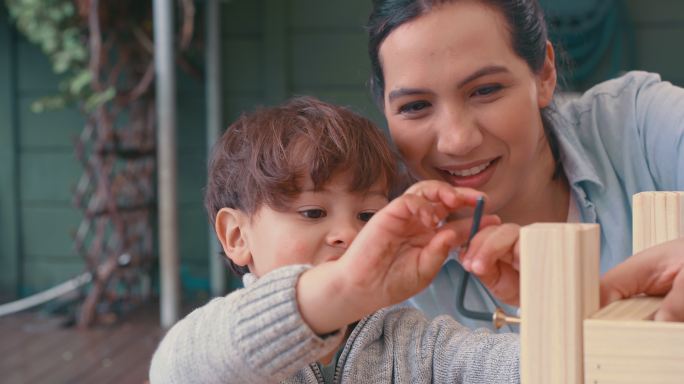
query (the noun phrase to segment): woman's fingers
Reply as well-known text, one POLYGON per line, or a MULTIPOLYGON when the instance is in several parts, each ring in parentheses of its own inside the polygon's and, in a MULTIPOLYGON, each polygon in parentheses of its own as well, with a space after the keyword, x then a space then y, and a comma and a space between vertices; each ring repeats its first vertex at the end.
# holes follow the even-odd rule
POLYGON ((519 231, 519 226, 512 224, 504 224, 484 228, 474 237, 468 248, 461 257, 461 262, 465 269, 476 275, 485 286, 500 300, 511 305, 519 305, 519 249, 518 245, 519 231))
POLYGON ((497 263, 502 262, 510 265, 517 270, 519 269, 519 247, 518 243, 520 227, 515 224, 504 224, 500 225, 484 228, 474 237, 462 258, 463 267, 479 276, 491 272, 497 263))
MULTIPOLYGON (((472 218, 464 218, 451 221, 445 222, 441 228, 442 229, 446 229, 453 230, 456 234, 456 244, 460 245, 466 243, 469 237, 472 226, 472 218)), ((483 215, 480 222, 480 228, 483 229, 488 228, 491 226, 499 225, 501 221, 499 217, 495 215, 483 215)))
POLYGON ((656 314, 656 320, 684 321, 684 252, 684 237, 649 248, 629 258, 606 273, 601 280, 601 305, 604 306, 613 301, 631 297, 639 294, 656 295, 666 295, 661 307, 656 314))
POLYGON ((489 274, 480 278, 480 280, 484 285, 490 289, 491 293, 501 301, 507 304, 515 306, 519 306, 520 297, 519 296, 520 276, 518 271, 508 264, 501 263, 496 266, 497 272, 489 274))
POLYGON ((660 321, 684 321, 684 268, 679 271, 673 282, 672 288, 663 301, 660 308, 655 315, 655 320, 660 321))

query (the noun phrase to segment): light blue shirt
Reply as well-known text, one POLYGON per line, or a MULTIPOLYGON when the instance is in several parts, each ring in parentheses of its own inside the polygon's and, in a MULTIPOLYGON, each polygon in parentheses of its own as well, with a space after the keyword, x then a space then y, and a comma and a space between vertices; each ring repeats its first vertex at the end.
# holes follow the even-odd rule
MULTIPOLYGON (((684 90, 660 79, 659 75, 645 72, 629 72, 623 76, 597 85, 578 98, 557 105, 553 128, 558 139, 562 164, 578 208, 582 222, 601 224, 601 255, 600 268, 602 274, 632 255, 632 219, 631 198, 633 194, 644 191, 684 191, 684 90)), ((491 327, 490 323, 462 318, 456 310, 456 300, 463 270, 456 261, 450 260, 445 264, 435 280, 426 290, 410 299, 409 303, 432 317, 441 314, 449 314, 468 327, 491 327)), ((494 305, 479 285, 470 280, 466 295, 466 309, 493 311, 494 305)))

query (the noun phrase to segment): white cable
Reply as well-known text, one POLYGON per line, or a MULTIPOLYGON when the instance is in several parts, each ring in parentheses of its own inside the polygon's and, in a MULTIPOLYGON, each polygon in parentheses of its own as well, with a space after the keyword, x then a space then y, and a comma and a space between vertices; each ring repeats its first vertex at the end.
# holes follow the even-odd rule
POLYGON ((22 311, 42 304, 75 290, 91 281, 92 276, 90 272, 86 272, 78 276, 49 289, 16 301, 0 305, 0 317, 22 311))

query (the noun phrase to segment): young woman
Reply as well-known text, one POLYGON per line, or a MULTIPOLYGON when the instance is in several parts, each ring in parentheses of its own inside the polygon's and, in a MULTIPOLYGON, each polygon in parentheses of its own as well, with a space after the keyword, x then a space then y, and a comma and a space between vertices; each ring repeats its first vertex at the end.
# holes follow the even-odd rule
MULTIPOLYGON (((368 23, 372 91, 387 120, 391 135, 415 178, 444 180, 456 186, 478 189, 488 194, 488 213, 498 214, 505 224, 480 231, 460 259, 462 266, 452 261, 445 264, 434 284, 411 302, 430 315, 448 313, 467 325, 480 327, 483 323, 462 317, 463 309, 457 311, 456 298, 465 270, 472 271, 503 303, 518 305, 517 243, 520 226, 535 222, 588 222, 601 224, 601 270, 604 274, 631 256, 631 195, 646 190, 684 190, 684 90, 661 80, 658 75, 635 71, 590 89, 580 98, 561 105, 553 105, 556 77, 554 49, 548 40, 543 14, 536 0, 414 0, 376 0, 368 23)), ((653 279, 636 282, 616 281, 605 297, 618 298, 641 292, 661 294, 671 291, 657 317, 661 319, 684 319, 684 238, 645 250, 646 256, 619 268, 646 267, 653 271, 653 279)), ((470 280, 465 291, 465 309, 486 314, 496 307, 483 287, 470 280)))

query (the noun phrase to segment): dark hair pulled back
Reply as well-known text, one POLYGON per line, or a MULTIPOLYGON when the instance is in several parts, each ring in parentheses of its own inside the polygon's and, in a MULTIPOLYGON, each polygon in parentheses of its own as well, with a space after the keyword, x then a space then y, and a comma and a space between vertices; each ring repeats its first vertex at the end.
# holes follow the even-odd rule
MULTIPOLYGON (((382 110, 384 103, 384 96, 385 86, 382 65, 379 55, 380 47, 388 35, 400 26, 430 12, 433 8, 443 4, 461 0, 373 0, 373 8, 368 20, 367 27, 369 38, 368 50, 371 63, 371 71, 370 86, 373 99, 382 110)), ((526 62, 533 73, 539 73, 543 66, 546 55, 546 43, 548 39, 547 28, 543 12, 537 0, 478 0, 482 3, 498 10, 506 19, 512 47, 515 53, 526 62)), ((545 108, 541 111, 541 115, 545 133, 556 163, 554 178, 559 177, 561 170, 557 139, 551 128, 551 122, 550 111, 545 108)))

